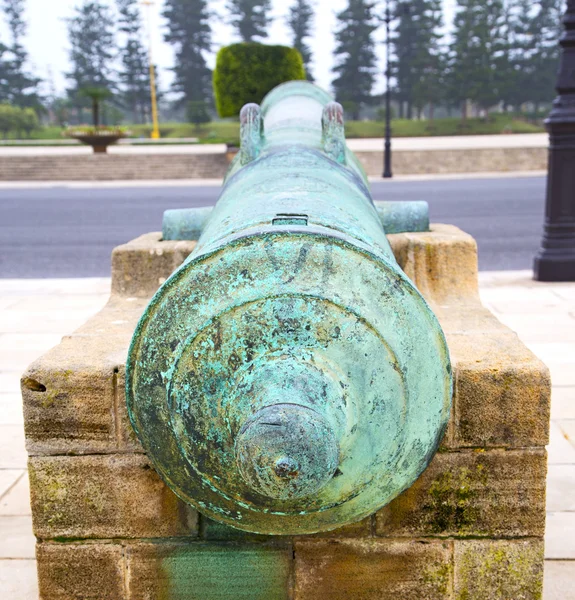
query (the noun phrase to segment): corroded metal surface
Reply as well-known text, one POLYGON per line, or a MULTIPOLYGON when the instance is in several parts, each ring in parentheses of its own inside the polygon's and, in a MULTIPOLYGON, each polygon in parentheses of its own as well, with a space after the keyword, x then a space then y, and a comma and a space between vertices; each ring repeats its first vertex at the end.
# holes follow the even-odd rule
POLYGON ((127 399, 130 418, 144 446, 162 477, 180 497, 211 517, 243 530, 268 534, 299 534, 329 530, 368 516, 412 484, 433 457, 448 420, 451 402, 451 369, 444 336, 432 311, 395 262, 364 176, 352 153, 340 145, 340 111, 327 94, 304 81, 280 86, 263 102, 261 112, 252 105, 242 113, 242 137, 252 148, 237 155, 217 205, 201 227, 202 233, 193 254, 158 291, 142 318, 135 333, 128 360, 127 399))
MULTIPOLYGON (((374 203, 382 224, 386 233, 419 232, 429 231, 429 208, 426 201, 396 202, 391 202, 378 202, 374 203)), ((162 237, 165 241, 188 240, 198 240, 213 209, 212 207, 199 207, 186 209, 174 209, 165 211, 163 219, 162 237)))

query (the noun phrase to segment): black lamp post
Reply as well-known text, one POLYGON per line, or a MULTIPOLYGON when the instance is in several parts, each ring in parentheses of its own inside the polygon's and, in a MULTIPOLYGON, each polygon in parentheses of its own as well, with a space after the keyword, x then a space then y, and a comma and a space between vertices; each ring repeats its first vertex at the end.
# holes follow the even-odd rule
POLYGON ((386 27, 386 112, 384 161, 384 165, 383 178, 393 178, 391 166, 391 96, 390 81, 391 77, 390 66, 390 54, 391 42, 390 33, 391 13, 389 0, 387 0, 386 5, 385 19, 386 27))
POLYGON ((558 96, 554 102, 552 111, 545 123, 550 139, 545 221, 543 238, 540 250, 534 261, 534 278, 540 281, 575 281, 575 0, 568 0, 566 13, 564 19, 565 31, 560 41, 562 50, 557 85, 558 96))

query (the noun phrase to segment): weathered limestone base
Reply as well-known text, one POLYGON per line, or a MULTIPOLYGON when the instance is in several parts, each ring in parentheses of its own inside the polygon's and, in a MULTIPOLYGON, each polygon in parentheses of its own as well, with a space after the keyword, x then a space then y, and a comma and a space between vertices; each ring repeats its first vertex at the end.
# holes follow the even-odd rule
POLYGON ((147 234, 113 251, 113 295, 105 309, 28 368, 22 382, 40 587, 42 600, 175 600, 315 600, 319 598, 334 600, 532 600, 541 599, 545 513, 546 446, 548 439, 550 384, 547 368, 479 303, 477 288, 477 251, 474 239, 451 226, 433 225, 430 233, 389 235, 396 257, 436 312, 446 333, 454 369, 454 403, 451 420, 439 452, 417 482, 377 514, 336 531, 314 536, 275 538, 246 534, 205 518, 176 498, 150 465, 127 420, 124 391, 125 361, 133 330, 151 295, 192 250, 194 242, 162 242, 160 234, 147 234))
POLYGON ((304 600, 322 598, 333 600, 445 600, 540 600, 543 572, 543 542, 537 539, 511 540, 441 540, 419 539, 400 540, 346 539, 322 540, 311 539, 303 541, 270 543, 230 543, 193 541, 136 542, 105 540, 96 542, 40 543, 37 549, 42 600, 86 599, 115 600, 122 598, 129 600, 173 599, 182 600, 304 600))

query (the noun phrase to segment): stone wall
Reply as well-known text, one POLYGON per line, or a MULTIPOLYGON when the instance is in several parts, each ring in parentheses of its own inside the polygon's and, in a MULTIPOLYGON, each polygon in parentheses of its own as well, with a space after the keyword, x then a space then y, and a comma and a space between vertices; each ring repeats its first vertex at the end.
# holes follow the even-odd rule
MULTIPOLYGON (((0 181, 80 181, 196 179, 201 178, 216 179, 223 178, 228 166, 225 153, 195 154, 121 154, 104 155, 45 155, 3 156, 0 160, 0 181)), ((547 148, 507 148, 503 149, 461 149, 447 150, 395 151, 393 157, 393 167, 395 175, 546 170, 547 166, 547 148)), ((383 163, 383 152, 359 151, 356 154, 369 175, 375 177, 381 176, 383 163)))
POLYGON ((455 395, 451 420, 440 450, 418 482, 371 518, 328 534, 285 538, 270 538, 243 533, 205 518, 176 498, 153 470, 127 419, 124 394, 125 360, 133 329, 151 295, 193 248, 195 242, 161 242, 159 233, 148 234, 113 251, 113 295, 104 310, 30 367, 22 379, 34 525, 42 599, 203 600, 319 600, 484 600, 540 600, 542 591, 546 461, 550 392, 549 370, 479 303, 477 288, 477 252, 474 240, 454 227, 434 224, 431 232, 389 235, 398 262, 431 304, 445 331, 454 368, 455 395))

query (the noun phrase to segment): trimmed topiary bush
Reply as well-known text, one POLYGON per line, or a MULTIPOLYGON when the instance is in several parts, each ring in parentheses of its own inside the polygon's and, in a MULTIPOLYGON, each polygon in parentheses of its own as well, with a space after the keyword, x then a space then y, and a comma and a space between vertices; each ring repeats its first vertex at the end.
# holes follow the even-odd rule
POLYGON ((221 48, 218 53, 213 80, 217 112, 222 118, 237 116, 244 105, 251 102, 260 103, 266 94, 279 84, 293 80, 306 80, 306 75, 302 58, 297 49, 279 45, 273 46, 254 43, 240 43, 221 48))

